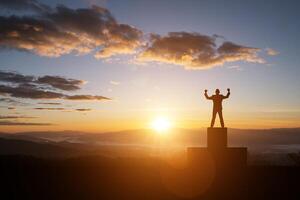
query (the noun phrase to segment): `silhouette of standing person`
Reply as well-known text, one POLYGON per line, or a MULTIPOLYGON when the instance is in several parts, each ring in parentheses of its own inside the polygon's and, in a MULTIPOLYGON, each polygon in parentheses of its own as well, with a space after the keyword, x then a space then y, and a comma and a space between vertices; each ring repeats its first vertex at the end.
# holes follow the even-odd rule
POLYGON ((221 94, 220 95, 220 90, 218 89, 215 90, 215 95, 209 96, 208 96, 207 91, 206 89, 204 94, 207 100, 213 100, 213 110, 211 123, 211 127, 213 127, 215 122, 216 115, 218 114, 220 119, 221 127, 224 128, 224 122, 222 112, 222 101, 230 96, 230 90, 228 87, 227 91, 227 95, 225 96, 221 94))

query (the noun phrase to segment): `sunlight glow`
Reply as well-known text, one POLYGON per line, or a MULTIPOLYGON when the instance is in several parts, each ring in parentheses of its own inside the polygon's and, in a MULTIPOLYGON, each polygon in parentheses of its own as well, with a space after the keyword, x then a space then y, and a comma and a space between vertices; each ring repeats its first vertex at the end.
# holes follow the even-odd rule
POLYGON ((155 118, 151 124, 151 127, 156 131, 159 133, 163 133, 169 130, 171 126, 171 123, 169 119, 165 117, 161 116, 156 118, 155 118))

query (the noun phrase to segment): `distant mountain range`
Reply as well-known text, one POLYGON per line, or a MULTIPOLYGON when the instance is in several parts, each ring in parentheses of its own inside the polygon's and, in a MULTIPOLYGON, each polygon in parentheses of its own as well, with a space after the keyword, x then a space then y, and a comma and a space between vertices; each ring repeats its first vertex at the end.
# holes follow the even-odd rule
MULTIPOLYGON (((176 129, 171 132, 164 135, 159 135, 151 130, 129 130, 116 132, 98 133, 93 133, 73 131, 50 132, 30 132, 8 133, 0 133, 0 155, 27 155, 39 157, 70 157, 86 155, 98 155, 112 157, 127 156, 125 157, 148 156, 156 156, 163 152, 174 153, 185 150, 186 147, 193 146, 206 146, 206 129, 195 130, 181 129, 176 129)), ((246 130, 240 129, 228 129, 228 136, 229 146, 243 146, 248 147, 250 154, 248 162, 253 163, 263 163, 290 164, 291 159, 285 155, 289 153, 294 153, 298 160, 300 149, 300 128, 289 128, 285 129, 246 130)))
MULTIPOLYGON (((142 130, 128 130, 116 132, 93 133, 73 131, 49 132, 29 132, 7 133, 0 133, 0 138, 15 139, 36 142, 48 142, 57 143, 62 142, 86 144, 101 145, 123 144, 124 145, 155 145, 158 143, 162 143, 167 142, 171 145, 206 145, 206 129, 191 130, 189 129, 175 129, 164 135, 159 135, 151 130, 142 130)), ((228 140, 230 145, 240 145, 283 145, 300 144, 300 128, 282 128, 278 129, 228 129, 228 140)))

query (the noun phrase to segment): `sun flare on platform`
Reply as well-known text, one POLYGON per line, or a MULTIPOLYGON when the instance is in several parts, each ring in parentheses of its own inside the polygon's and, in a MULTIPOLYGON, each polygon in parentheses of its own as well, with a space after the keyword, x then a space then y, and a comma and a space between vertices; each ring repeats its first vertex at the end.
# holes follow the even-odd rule
POLYGON ((168 117, 162 116, 158 116, 160 117, 157 117, 152 121, 151 126, 152 129, 159 133, 164 133, 168 131, 171 127, 171 123, 170 119, 166 118, 168 117))

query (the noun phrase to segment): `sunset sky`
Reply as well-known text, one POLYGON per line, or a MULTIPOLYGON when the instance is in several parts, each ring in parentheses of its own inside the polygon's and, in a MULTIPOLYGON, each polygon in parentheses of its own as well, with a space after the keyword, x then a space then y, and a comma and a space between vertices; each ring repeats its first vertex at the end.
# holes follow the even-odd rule
POLYGON ((300 20, 299 1, 228 1, 136 0, 51 0, 46 1, 24 0, 0 0, 0 117, 0 131, 76 130, 93 132, 148 128, 152 121, 158 117, 163 116, 169 119, 173 127, 186 128, 201 128, 209 126, 211 117, 212 103, 206 100, 203 95, 206 88, 211 95, 217 87, 225 94, 227 88, 231 88, 231 97, 224 101, 224 111, 225 125, 232 128, 269 128, 300 127, 300 121, 300 52, 299 47, 300 20))

